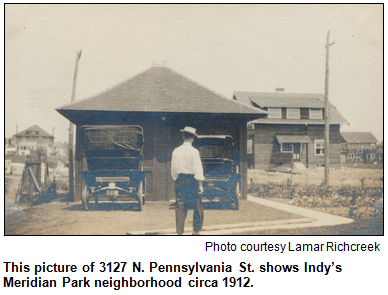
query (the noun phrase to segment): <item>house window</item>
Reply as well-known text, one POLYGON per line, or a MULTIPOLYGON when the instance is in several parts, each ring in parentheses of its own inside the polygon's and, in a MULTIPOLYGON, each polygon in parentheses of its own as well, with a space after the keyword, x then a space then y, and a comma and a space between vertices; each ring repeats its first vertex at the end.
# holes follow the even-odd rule
POLYGON ((285 143, 281 143, 281 152, 286 153, 292 153, 293 151, 293 145, 292 143, 288 143, 284 142, 285 143))
POLYGON ((371 148, 374 148, 375 146, 375 144, 373 143, 371 143, 371 148))
POLYGON ((281 109, 282 108, 268 108, 268 113, 269 111, 268 118, 282 118, 281 109))
POLYGON ((287 118, 290 119, 300 119, 300 109, 298 108, 287 108, 287 118))
POLYGON ((322 139, 316 139, 315 142, 315 155, 324 155, 324 140, 322 139))
POLYGON ((349 159, 353 159, 354 158, 354 154, 353 153, 349 153, 348 156, 349 159))
POLYGON ((375 155, 372 153, 368 153, 367 155, 367 159, 374 159, 375 155))
POLYGON ((342 145, 342 150, 346 150, 347 149, 347 145, 348 144, 344 143, 342 145))
POLYGON ((310 109, 310 119, 322 119, 322 109, 310 109))
POLYGON ((357 154, 362 154, 363 150, 362 149, 358 149, 357 152, 357 154))
POLYGON ((253 143, 252 139, 248 139, 247 142, 247 152, 248 154, 252 154, 253 152, 253 143))

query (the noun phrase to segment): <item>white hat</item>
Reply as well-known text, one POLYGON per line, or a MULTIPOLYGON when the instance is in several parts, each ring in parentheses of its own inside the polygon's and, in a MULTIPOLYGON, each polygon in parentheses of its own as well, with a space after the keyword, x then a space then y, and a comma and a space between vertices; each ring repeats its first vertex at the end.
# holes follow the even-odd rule
POLYGON ((197 136, 196 131, 196 129, 192 127, 186 126, 184 127, 186 128, 179 130, 182 132, 188 133, 190 134, 194 134, 192 135, 197 136))

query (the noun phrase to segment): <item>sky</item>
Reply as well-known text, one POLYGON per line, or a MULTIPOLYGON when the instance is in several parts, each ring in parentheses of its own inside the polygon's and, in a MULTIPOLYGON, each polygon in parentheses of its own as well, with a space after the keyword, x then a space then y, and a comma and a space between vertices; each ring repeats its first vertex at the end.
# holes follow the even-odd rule
POLYGON ((101 92, 150 68, 153 62, 160 63, 165 62, 168 67, 228 98, 232 98, 234 91, 272 92, 280 86, 290 93, 325 93, 325 46, 327 33, 330 29, 330 47, 329 98, 350 124, 341 126, 341 131, 355 131, 372 132, 379 141, 383 140, 383 5, 352 4, 268 5, 158 5, 154 4, 144 5, 69 5, 50 4, 19 5, 7 4, 5 9, 5 136, 10 137, 15 134, 17 125, 19 132, 35 124, 51 133, 54 126, 56 140, 67 141, 69 121, 58 113, 55 109, 70 102, 74 72, 76 51, 82 49, 78 74, 76 100, 87 98, 101 92))

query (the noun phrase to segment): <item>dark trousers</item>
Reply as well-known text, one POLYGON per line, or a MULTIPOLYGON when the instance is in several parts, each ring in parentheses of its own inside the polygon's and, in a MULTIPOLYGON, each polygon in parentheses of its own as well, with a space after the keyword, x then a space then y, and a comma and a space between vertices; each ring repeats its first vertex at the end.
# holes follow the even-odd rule
POLYGON ((202 229, 203 221, 204 217, 202 199, 198 193, 199 189, 199 185, 197 180, 190 174, 179 174, 175 184, 176 204, 176 226, 178 235, 184 233, 184 225, 188 209, 194 209, 194 213, 193 222, 194 231, 198 231, 202 229))

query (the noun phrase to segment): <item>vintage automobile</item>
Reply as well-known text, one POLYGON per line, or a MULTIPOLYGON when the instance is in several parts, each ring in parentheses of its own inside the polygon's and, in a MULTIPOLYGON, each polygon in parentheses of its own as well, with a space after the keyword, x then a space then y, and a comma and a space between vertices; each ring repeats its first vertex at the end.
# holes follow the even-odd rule
POLYGON ((87 185, 86 192, 82 194, 82 202, 85 210, 88 210, 89 198, 94 195, 96 205, 100 196, 105 196, 113 202, 119 199, 136 199, 138 206, 138 210, 141 211, 145 202, 146 193, 145 192, 145 174, 140 163, 144 143, 142 126, 133 125, 86 125, 81 127, 81 133, 83 144, 83 155, 86 159, 86 168, 83 169, 83 177, 87 185))
POLYGON ((211 201, 218 199, 222 202, 227 202, 231 205, 233 209, 238 210, 239 206, 240 190, 241 176, 239 173, 239 165, 232 160, 233 137, 228 135, 209 135, 205 136, 198 136, 194 142, 194 146, 199 150, 204 170, 204 175, 205 179, 203 182, 204 191, 202 195, 211 201))

